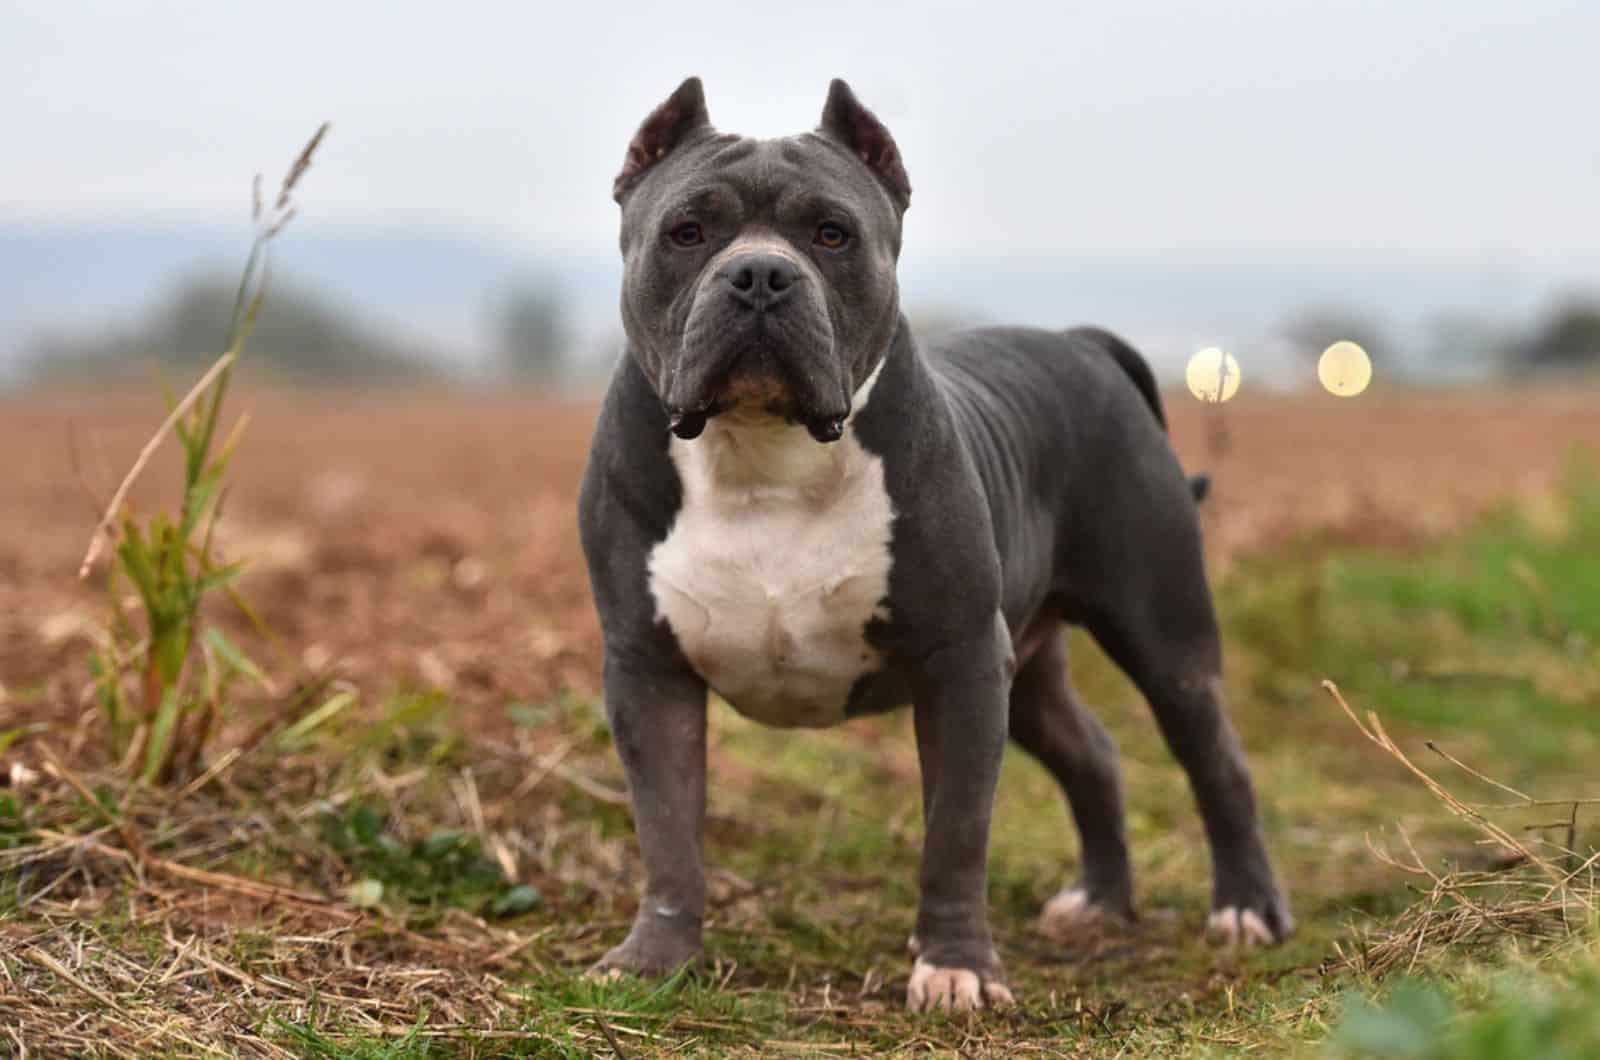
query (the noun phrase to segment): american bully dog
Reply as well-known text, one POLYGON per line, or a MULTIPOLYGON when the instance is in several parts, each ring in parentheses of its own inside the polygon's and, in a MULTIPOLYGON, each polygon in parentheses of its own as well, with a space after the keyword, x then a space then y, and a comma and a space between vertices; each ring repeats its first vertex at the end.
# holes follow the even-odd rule
MULTIPOLYGON (((1197 512, 1200 481, 1187 479, 1170 447, 1154 377, 1137 352, 1106 331, 985 328, 919 343, 899 310, 897 264, 911 187, 895 140, 843 81, 833 81, 815 131, 763 141, 714 129, 699 79, 688 79, 642 122, 612 188, 621 209, 622 315, 627 341, 599 415, 580 501, 581 534, 604 636, 604 704, 628 783, 646 879, 634 927, 597 967, 651 975, 691 960, 702 948, 708 690, 748 717, 776 727, 822 727, 909 703, 913 712, 926 826, 907 1000, 912 1008, 976 1009, 1012 1000, 986 917, 986 853, 997 779, 1008 736, 1058 778, 1081 839, 1081 875, 1046 904, 1043 921, 1057 932, 1133 915, 1133 890, 1114 745, 1068 684, 1064 626, 1081 623, 1142 691, 1189 782, 1205 825, 1213 871, 1210 934, 1228 944, 1274 944, 1293 927, 1261 837, 1251 779, 1221 698, 1219 634, 1203 566, 1197 512)), ((1064 208, 1042 195, 1039 210, 1064 208)))

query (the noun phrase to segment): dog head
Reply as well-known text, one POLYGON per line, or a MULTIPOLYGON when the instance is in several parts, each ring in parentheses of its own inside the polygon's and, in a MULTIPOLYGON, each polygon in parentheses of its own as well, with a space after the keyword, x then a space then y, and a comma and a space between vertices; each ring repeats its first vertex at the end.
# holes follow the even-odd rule
POLYGON ((871 375, 893 337, 899 316, 896 268, 910 188, 896 145, 887 130, 840 79, 833 81, 816 131, 764 141, 714 130, 699 79, 689 78, 645 119, 630 144, 612 193, 622 207, 621 246, 624 262, 622 313, 630 350, 663 402, 675 435, 693 439, 709 417, 736 407, 755 407, 805 426, 820 443, 839 438, 856 389, 871 375))

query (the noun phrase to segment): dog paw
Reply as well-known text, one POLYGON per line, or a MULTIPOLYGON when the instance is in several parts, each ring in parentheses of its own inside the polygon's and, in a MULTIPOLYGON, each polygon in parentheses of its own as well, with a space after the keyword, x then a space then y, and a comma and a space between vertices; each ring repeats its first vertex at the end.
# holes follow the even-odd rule
POLYGON ((1294 928, 1294 921, 1283 893, 1272 877, 1271 871, 1263 859, 1252 866, 1219 870, 1212 896, 1212 911, 1207 922, 1205 934, 1214 942, 1228 948, 1275 945, 1289 936, 1294 928))
POLYGON ((1096 937, 1109 926, 1126 924, 1132 917, 1127 912, 1114 909, 1102 902, 1093 899, 1083 887, 1069 887, 1063 889, 1045 903, 1041 910, 1037 923, 1037 930, 1046 937, 1059 942, 1070 942, 1096 937))
POLYGON ((913 1011, 972 1011, 985 1008, 998 1009, 1014 1004, 1015 998, 1004 982, 997 978, 988 978, 969 968, 936 966, 919 958, 915 963, 907 990, 907 1007, 913 1011))
POLYGON ((1276 945, 1284 936, 1274 931, 1262 914, 1253 909, 1227 906, 1214 910, 1209 916, 1206 927, 1206 936, 1209 941, 1227 948, 1276 945))
POLYGON ((610 950, 588 970, 588 977, 605 981, 613 981, 626 974, 648 977, 657 977, 673 972, 696 959, 700 953, 699 940, 680 937, 675 934, 636 926, 624 942, 610 950))

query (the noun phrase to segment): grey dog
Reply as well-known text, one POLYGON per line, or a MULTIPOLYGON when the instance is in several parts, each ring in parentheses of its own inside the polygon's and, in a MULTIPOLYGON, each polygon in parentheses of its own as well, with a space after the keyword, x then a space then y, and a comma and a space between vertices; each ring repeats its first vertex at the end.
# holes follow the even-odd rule
POLYGON ((1186 478, 1171 448, 1153 375, 1138 353, 1106 331, 987 328, 918 343, 899 309, 897 265, 911 188, 895 140, 843 81, 833 81, 816 131, 764 141, 714 130, 699 79, 690 78, 642 122, 615 182, 624 266, 621 306, 627 341, 599 415, 580 499, 580 527, 604 638, 604 704, 627 779, 647 881, 632 931, 597 967, 651 974, 675 968, 700 953, 705 905, 703 854, 708 689, 745 715, 774 726, 822 726, 911 703, 926 825, 907 999, 912 1008, 978 1008, 1012 1000, 988 925, 985 860, 998 775, 1007 735, 1058 778, 1081 839, 1082 877, 1047 902, 1043 917, 1057 931, 1133 916, 1133 892, 1114 744, 1069 686, 1063 626, 1082 624, 1141 690, 1190 782, 1209 840, 1214 880, 1209 932, 1227 943, 1276 943, 1293 927, 1262 840, 1247 766, 1220 699, 1220 638, 1203 566, 1197 511, 1200 481, 1186 478))

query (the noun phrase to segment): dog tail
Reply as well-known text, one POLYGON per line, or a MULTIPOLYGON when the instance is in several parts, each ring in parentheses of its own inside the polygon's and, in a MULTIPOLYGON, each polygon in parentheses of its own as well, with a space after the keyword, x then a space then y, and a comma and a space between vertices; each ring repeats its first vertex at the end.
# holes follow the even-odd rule
POLYGON ((1145 359, 1131 346, 1112 332, 1096 327, 1074 328, 1074 332, 1090 340, 1110 354, 1138 390, 1158 422, 1165 430, 1167 423, 1156 380, 1152 371, 1145 359))
MULTIPOLYGON (((1113 358, 1136 387, 1159 424, 1166 430, 1168 425, 1156 380, 1148 363, 1134 348, 1112 332, 1097 327, 1082 327, 1074 330, 1102 348, 1113 358)), ((1209 494, 1211 486, 1210 476, 1198 473, 1188 479, 1190 493, 1197 504, 1203 502, 1209 494)))

